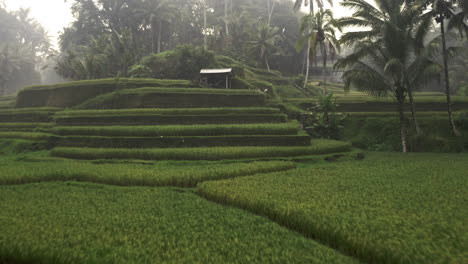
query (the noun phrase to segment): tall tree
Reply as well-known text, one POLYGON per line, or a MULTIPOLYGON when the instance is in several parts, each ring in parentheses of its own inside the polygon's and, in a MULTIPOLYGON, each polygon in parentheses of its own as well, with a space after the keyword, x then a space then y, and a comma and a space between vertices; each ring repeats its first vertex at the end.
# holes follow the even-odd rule
POLYGON ((248 45, 249 53, 255 55, 264 62, 266 67, 268 71, 270 71, 269 56, 273 54, 277 48, 276 45, 277 41, 281 38, 280 35, 279 28, 275 27, 271 27, 265 23, 261 23, 252 34, 252 40, 248 41, 248 45))
POLYGON ((353 53, 339 60, 335 66, 346 70, 343 77, 346 89, 352 87, 376 96, 392 96, 397 104, 400 121, 400 135, 402 151, 407 153, 406 129, 404 113, 404 105, 407 95, 416 87, 431 79, 438 68, 436 63, 430 60, 430 56, 425 56, 422 48, 424 34, 427 30, 427 24, 421 23, 420 10, 414 9, 411 5, 406 5, 404 0, 376 0, 376 7, 363 0, 348 0, 341 3, 346 7, 356 10, 352 17, 342 18, 341 26, 368 26, 365 31, 351 31, 344 34, 341 40, 344 44, 358 43, 353 53))
POLYGON ((140 7, 136 12, 141 14, 143 24, 149 26, 152 32, 151 37, 152 44, 151 49, 152 53, 161 53, 161 39, 163 28, 163 23, 169 21, 173 16, 173 11, 169 1, 167 0, 142 0, 140 7))
MULTIPOLYGON (((323 8, 323 0, 295 0, 294 7, 294 11, 298 12, 304 3, 304 6, 309 6, 309 15, 313 15, 314 13, 314 2, 316 3, 319 8, 323 8)), ((303 87, 305 88, 307 85, 309 76, 310 66, 311 45, 311 41, 310 38, 307 42, 306 59, 306 74, 303 87)), ((328 0, 328 1, 331 5, 333 4, 333 0, 328 0)), ((312 32, 308 32, 309 35, 312 32)))
POLYGON ((47 33, 42 26, 29 16, 29 9, 21 9, 17 11, 8 11, 0 5, 0 96, 8 93, 12 93, 25 86, 40 82, 39 68, 46 57, 52 52, 51 47, 47 33))
POLYGON ((333 16, 331 9, 324 10, 321 8, 315 15, 308 14, 302 18, 301 23, 300 32, 305 35, 301 38, 299 40, 297 44, 297 49, 302 50, 306 43, 310 43, 310 49, 312 52, 312 57, 316 58, 317 48, 320 50, 321 57, 322 59, 323 71, 322 71, 325 84, 325 91, 326 93, 327 71, 327 67, 328 53, 330 52, 333 58, 336 51, 340 51, 340 45, 336 37, 337 23, 333 16))
POLYGON ((467 7, 468 5, 466 0, 406 0, 411 4, 421 9, 429 9, 428 13, 424 15, 428 20, 432 16, 440 26, 441 44, 441 52, 443 61, 444 77, 445 89, 447 105, 447 110, 450 129, 455 136, 460 136, 461 134, 456 127, 453 116, 450 81, 448 62, 448 52, 446 36, 446 30, 456 28, 462 35, 465 34, 468 38, 468 27, 466 23, 467 15, 467 7))

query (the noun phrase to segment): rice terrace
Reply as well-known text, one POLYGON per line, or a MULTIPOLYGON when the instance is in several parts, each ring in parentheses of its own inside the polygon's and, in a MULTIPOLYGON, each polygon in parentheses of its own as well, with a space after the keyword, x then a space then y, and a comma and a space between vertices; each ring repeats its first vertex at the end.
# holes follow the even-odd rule
POLYGON ((241 0, 0 0, 0 264, 131 263, 294 263, 457 264, 468 263, 468 0, 241 0))

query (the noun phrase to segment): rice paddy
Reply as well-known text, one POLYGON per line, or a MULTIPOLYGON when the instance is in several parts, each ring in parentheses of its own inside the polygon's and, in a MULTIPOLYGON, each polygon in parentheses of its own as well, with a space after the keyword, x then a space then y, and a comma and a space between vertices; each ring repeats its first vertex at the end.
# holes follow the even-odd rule
POLYGON ((199 185, 198 193, 212 200, 244 208, 254 213, 264 215, 282 224, 318 240, 332 247, 340 249, 366 262, 377 263, 465 263, 468 259, 468 234, 466 224, 468 213, 467 201, 468 193, 468 156, 464 154, 413 154, 383 153, 371 155, 363 161, 321 165, 279 173, 267 174, 221 181, 206 182, 199 185))

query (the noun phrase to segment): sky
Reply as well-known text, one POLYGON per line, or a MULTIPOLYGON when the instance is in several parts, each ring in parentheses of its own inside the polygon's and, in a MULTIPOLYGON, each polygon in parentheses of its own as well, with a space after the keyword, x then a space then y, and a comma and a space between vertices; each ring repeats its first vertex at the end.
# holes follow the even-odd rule
MULTIPOLYGON (((53 44, 57 46, 58 41, 57 38, 60 32, 73 21, 73 17, 70 8, 72 4, 72 0, 65 1, 63 0, 5 0, 6 5, 9 10, 16 10, 22 7, 31 9, 31 16, 37 20, 47 30, 53 44)), ((349 11, 341 7, 338 2, 342 0, 336 1, 333 8, 336 17, 346 16, 349 11)))

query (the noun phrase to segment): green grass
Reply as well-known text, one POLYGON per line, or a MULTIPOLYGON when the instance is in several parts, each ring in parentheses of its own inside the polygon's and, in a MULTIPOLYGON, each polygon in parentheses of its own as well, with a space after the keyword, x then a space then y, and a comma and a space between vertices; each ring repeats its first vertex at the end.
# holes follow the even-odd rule
POLYGON ((87 160, 108 159, 129 159, 152 160, 212 160, 245 159, 268 158, 280 157, 303 156, 308 155, 332 153, 349 151, 351 147, 350 143, 330 140, 313 140, 312 146, 302 147, 222 147, 200 148, 185 148, 163 149, 110 149, 88 148, 68 148, 62 147, 56 148, 51 151, 51 156, 87 160))
POLYGON ((20 139, 37 141, 38 140, 45 140, 49 139, 52 135, 47 133, 35 132, 25 132, 12 131, 8 132, 0 132, 0 139, 20 139))
POLYGON ((468 235, 466 223, 468 217, 467 196, 468 156, 451 154, 414 154, 381 153, 369 155, 366 160, 359 162, 346 162, 322 165, 285 172, 252 176, 199 184, 198 193, 213 200, 241 207, 273 219, 282 224, 359 258, 365 262, 378 263, 465 263, 468 257, 468 235))
POLYGON ((126 109, 104 110, 81 110, 65 111, 57 112, 55 116, 58 117, 70 117, 83 116, 87 117, 96 116, 103 116, 142 115, 209 115, 232 114, 276 114, 280 113, 280 110, 275 108, 255 107, 239 107, 231 108, 227 107, 225 108, 183 108, 161 109, 126 109))
POLYGON ((198 197, 188 190, 173 188, 141 188, 118 187, 80 183, 69 182, 65 183, 48 183, 0 187, 0 262, 7 263, 150 263, 344 263, 357 263, 352 258, 346 257, 328 248, 277 225, 264 218, 252 215, 240 210, 215 204, 198 197))
POLYGON ((101 126, 97 127, 89 126, 83 126, 79 127, 75 126, 67 127, 55 127, 49 132, 60 135, 83 135, 100 136, 117 137, 121 136, 142 137, 152 137, 169 136, 173 137, 184 136, 212 136, 235 135, 292 135, 297 134, 299 125, 296 121, 290 123, 268 124, 245 124, 213 125, 177 125, 155 126, 101 126))
POLYGON ((167 186, 194 187, 198 183, 203 181, 220 179, 278 171, 282 171, 295 168, 295 164, 291 162, 278 161, 243 163, 210 163, 198 165, 196 164, 160 164, 152 165, 130 164, 94 164, 87 162, 65 160, 65 161, 36 162, 18 161, 12 161, 0 162, 0 185, 12 185, 39 182, 62 181, 72 181, 89 182, 125 186, 167 186))

